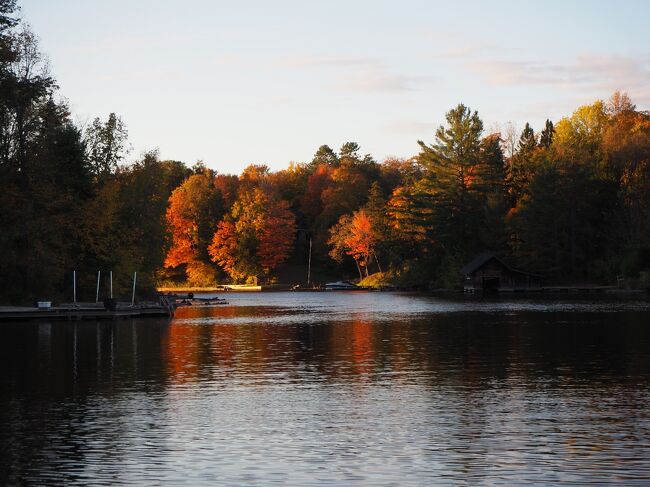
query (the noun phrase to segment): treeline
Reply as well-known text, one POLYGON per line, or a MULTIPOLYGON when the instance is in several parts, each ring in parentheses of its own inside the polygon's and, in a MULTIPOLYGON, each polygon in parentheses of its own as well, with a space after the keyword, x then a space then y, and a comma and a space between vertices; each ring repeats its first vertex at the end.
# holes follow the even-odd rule
POLYGON ((82 300, 94 298, 96 270, 113 270, 115 294, 125 293, 135 270, 143 287, 166 282, 211 285, 217 282, 305 282, 307 262, 311 255, 313 282, 332 277, 365 277, 378 271, 390 282, 433 288, 458 286, 460 267, 479 252, 492 249, 524 269, 542 273, 551 280, 611 282, 618 276, 647 278, 650 261, 650 114, 637 109, 626 94, 615 93, 608 102, 596 101, 554 124, 550 121, 537 133, 527 124, 521 133, 486 133, 478 113, 461 104, 449 111, 430 141, 419 142, 419 154, 409 159, 390 158, 379 163, 352 141, 335 150, 323 144, 308 163, 291 163, 287 169, 273 172, 263 165, 250 165, 238 176, 218 173, 198 163, 191 168, 179 161, 161 161, 154 150, 127 165, 128 141, 126 127, 115 113, 82 126, 74 122, 31 32, 17 20, 15 0, 0 0, 0 273, 0 302, 25 302, 41 297, 69 299, 72 269, 77 269, 82 300))
POLYGON ((133 271, 144 271, 139 278, 144 286, 153 284, 153 271, 163 265, 166 230, 164 217, 170 193, 192 172, 183 163, 159 160, 155 152, 128 166, 122 165, 128 149, 127 133, 119 117, 112 114, 104 120, 96 119, 82 128, 73 122, 66 103, 58 93, 55 80, 48 71, 47 61, 40 52, 35 35, 18 20, 15 0, 0 0, 0 303, 24 303, 43 297, 72 300, 72 269, 78 270, 79 299, 95 299, 96 270, 113 270, 115 295, 123 294, 129 287, 133 271))
POLYGON ((356 143, 345 143, 337 153, 326 145, 320 147, 310 163, 290 165, 286 170, 271 172, 264 166, 249 166, 239 177, 214 174, 210 171, 192 175, 172 193, 167 218, 173 236, 165 266, 181 271, 176 277, 194 284, 207 284, 226 277, 239 282, 270 278, 292 263, 305 266, 307 245, 313 244, 312 261, 321 268, 339 264, 338 270, 363 277, 380 270, 392 282, 428 287, 457 287, 460 283, 459 269, 472 257, 485 250, 496 251, 520 267, 546 275, 550 281, 612 282, 618 275, 634 278, 650 268, 650 114, 637 110, 626 94, 615 93, 607 104, 600 101, 581 107, 555 125, 549 120, 538 134, 528 124, 516 138, 485 132, 480 116, 462 104, 446 113, 446 123, 437 129, 432 143, 419 142, 420 154, 410 159, 389 159, 381 163, 362 153, 356 143))

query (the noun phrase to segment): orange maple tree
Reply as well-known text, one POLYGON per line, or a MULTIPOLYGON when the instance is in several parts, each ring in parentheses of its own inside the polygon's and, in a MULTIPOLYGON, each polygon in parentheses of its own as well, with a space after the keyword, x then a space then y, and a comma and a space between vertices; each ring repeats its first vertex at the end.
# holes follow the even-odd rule
POLYGON ((167 254, 164 264, 167 267, 175 267, 182 264, 186 264, 196 258, 197 251, 195 243, 196 239, 196 227, 186 211, 186 203, 187 195, 182 186, 173 191, 169 199, 169 206, 166 213, 166 219, 172 234, 172 244, 167 254))
POLYGON ((287 202, 283 200, 271 201, 267 208, 263 226, 259 239, 257 254, 261 266, 267 273, 276 268, 288 258, 292 249, 296 231, 295 218, 293 214, 290 210, 287 202))
POLYGON ((239 199, 235 203, 229 215, 219 223, 208 250, 212 260, 218 264, 234 279, 243 280, 269 274, 288 258, 292 250, 295 237, 295 218, 289 207, 288 203, 272 194, 265 193, 261 188, 254 187, 250 190, 241 192, 239 199))
POLYGON ((217 263, 230 275, 234 272, 237 261, 236 257, 237 253, 237 235, 235 225, 230 221, 224 220, 219 223, 211 244, 209 245, 208 250, 212 260, 217 263))
POLYGON ((373 229, 372 221, 366 211, 362 209, 353 213, 352 215, 343 215, 339 220, 339 222, 330 229, 330 237, 328 242, 331 247, 330 256, 336 260, 341 262, 343 254, 351 256, 355 261, 361 279, 364 273, 368 277, 368 267, 371 256, 374 256, 374 251, 377 241, 377 237, 376 233, 373 229))
POLYGON ((370 219, 363 209, 354 213, 350 222, 349 234, 345 241, 347 248, 347 254, 352 256, 358 263, 361 268, 365 270, 366 277, 368 274, 368 264, 375 245, 376 239, 370 219))
POLYGON ((216 268, 210 260, 206 250, 208 243, 213 231, 214 220, 219 217, 222 211, 222 206, 219 191, 214 187, 213 176, 207 171, 189 177, 177 188, 171 194, 166 214, 166 219, 171 238, 171 245, 165 258, 164 265, 169 268, 185 265, 185 271, 189 282, 200 285, 214 282, 216 268))

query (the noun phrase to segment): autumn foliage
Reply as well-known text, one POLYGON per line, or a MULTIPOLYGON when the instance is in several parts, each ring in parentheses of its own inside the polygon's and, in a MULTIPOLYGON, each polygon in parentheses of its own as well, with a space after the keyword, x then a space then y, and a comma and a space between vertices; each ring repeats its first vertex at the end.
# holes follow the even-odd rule
POLYGON ((322 144, 311 161, 291 162, 285 170, 272 171, 265 165, 249 165, 240 175, 221 174, 199 162, 191 168, 179 161, 160 161, 155 151, 126 164, 128 152, 127 127, 116 113, 95 120, 83 129, 76 127, 39 53, 35 36, 28 32, 18 35, 12 26, 18 24, 11 1, 0 29, 7 42, 1 43, 0 137, 5 142, 0 155, 0 294, 4 302, 28 302, 36 297, 66 295, 72 268, 78 271, 80 289, 94 289, 96 272, 113 270, 116 295, 128 289, 131 273, 138 271, 138 286, 177 282, 199 287, 220 282, 267 282, 277 279, 307 280, 307 262, 311 262, 311 282, 375 273, 397 275, 409 286, 452 288, 459 285, 459 268, 480 252, 492 249, 519 267, 555 280, 612 283, 619 275, 650 288, 650 113, 637 108, 624 92, 579 108, 555 123, 548 119, 538 133, 527 123, 522 131, 486 132, 478 113, 461 103, 447 112, 428 140, 414 143, 414 154, 407 159, 391 158, 378 162, 353 142, 346 142, 336 151, 322 144), (21 63, 31 66, 26 78, 16 79, 21 63))
POLYGON ((192 269, 209 262, 234 281, 271 278, 293 257, 307 258, 307 242, 313 244, 313 262, 319 267, 335 267, 336 272, 357 272, 360 279, 383 267, 407 276, 413 282, 450 288, 458 283, 458 267, 485 249, 495 250, 526 269, 558 276, 609 276, 650 266, 648 164, 650 149, 650 115, 637 110, 625 95, 617 94, 607 103, 599 101, 577 109, 572 115, 553 124, 549 119, 539 134, 527 123, 518 139, 506 141, 500 133, 485 133, 478 113, 461 104, 446 113, 446 123, 438 127, 431 142, 420 142, 420 154, 407 160, 391 159, 379 164, 370 155, 361 155, 357 143, 345 143, 338 152, 321 145, 310 164, 291 164, 288 169, 272 173, 266 166, 248 166, 240 177, 219 175, 210 180, 194 174, 171 197, 167 218, 173 241, 165 263, 192 269), (206 218, 198 195, 216 192, 222 208, 216 217, 206 218))
POLYGON ((270 202, 267 207, 257 249, 257 254, 261 266, 265 273, 267 273, 278 268, 278 266, 287 260, 293 247, 295 236, 295 217, 291 212, 287 203, 282 200, 276 200, 270 202))
POLYGON ((229 213, 218 225, 208 249, 211 259, 220 266, 233 280, 242 281, 268 276, 281 264, 287 260, 293 247, 296 233, 295 216, 290 210, 287 202, 279 198, 268 189, 266 193, 260 186, 261 181, 256 178, 249 186, 243 190, 229 213))
POLYGON ((354 142, 346 142, 337 150, 321 144, 311 161, 291 162, 285 170, 272 171, 265 165, 250 165, 239 175, 218 173, 200 162, 189 168, 184 162, 160 160, 156 151, 129 159, 127 126, 116 113, 94 118, 85 128, 76 125, 38 46, 37 38, 21 20, 14 1, 6 1, 0 16, 0 240, 0 301, 27 304, 41 297, 70 299, 69 287, 72 269, 77 270, 79 289, 95 289, 96 270, 113 271, 115 294, 128 291, 132 273, 138 270, 138 284, 152 289, 162 282, 210 285, 220 281, 270 280, 294 266, 303 274, 308 261, 324 278, 360 276, 383 268, 405 277, 407 284, 425 287, 458 287, 460 267, 478 253, 492 249, 520 268, 546 275, 548 280, 613 283, 620 275, 650 289, 650 112, 635 105, 625 92, 577 108, 569 115, 535 129, 526 122, 520 130, 486 131, 478 112, 460 103, 449 110, 425 141, 414 141, 411 158, 377 161, 354 142))
POLYGON ((237 235, 235 225, 230 221, 220 221, 218 225, 212 241, 208 249, 210 255, 213 261, 220 265, 226 273, 233 275, 235 273, 235 269, 237 262, 237 235))
POLYGON ((371 257, 375 257, 375 247, 377 243, 377 235, 373 227, 372 221, 363 209, 356 212, 351 216, 345 215, 340 218, 338 223, 330 229, 330 237, 328 242, 332 248, 329 255, 336 260, 341 262, 343 254, 351 256, 355 262, 361 278, 368 275, 368 270, 371 257))

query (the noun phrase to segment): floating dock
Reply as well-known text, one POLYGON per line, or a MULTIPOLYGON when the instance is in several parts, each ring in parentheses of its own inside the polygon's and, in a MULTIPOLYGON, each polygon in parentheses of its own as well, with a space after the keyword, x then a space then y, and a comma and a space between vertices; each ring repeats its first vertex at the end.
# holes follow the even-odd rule
POLYGON ((511 288, 501 287, 489 290, 481 289, 465 288, 463 292, 471 294, 510 294, 514 293, 525 294, 587 294, 610 293, 621 290, 615 286, 608 286, 586 285, 584 286, 548 286, 525 288, 511 288))
POLYGON ((33 320, 79 320, 120 319, 146 317, 170 317, 170 311, 166 306, 156 303, 132 305, 118 305, 115 310, 108 310, 100 303, 96 305, 92 305, 83 304, 75 305, 63 305, 49 308, 27 307, 0 306, 0 321, 33 320))

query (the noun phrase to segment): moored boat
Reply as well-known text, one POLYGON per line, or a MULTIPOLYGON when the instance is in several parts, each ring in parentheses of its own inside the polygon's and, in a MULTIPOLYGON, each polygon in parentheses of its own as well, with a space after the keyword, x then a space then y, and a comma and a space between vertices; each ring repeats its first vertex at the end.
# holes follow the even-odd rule
POLYGON ((215 297, 195 297, 193 293, 188 293, 186 294, 168 294, 164 295, 167 301, 176 307, 183 306, 204 306, 225 305, 229 302, 225 299, 214 296, 215 297))
POLYGON ((335 281, 337 282, 325 283, 325 290, 358 290, 362 288, 348 281, 335 281))
POLYGON ((188 298, 184 299, 176 300, 176 306, 205 306, 224 305, 229 304, 227 300, 219 298, 188 298))

